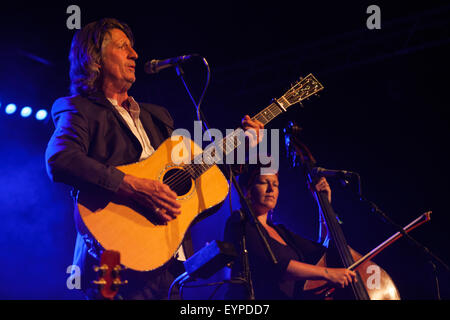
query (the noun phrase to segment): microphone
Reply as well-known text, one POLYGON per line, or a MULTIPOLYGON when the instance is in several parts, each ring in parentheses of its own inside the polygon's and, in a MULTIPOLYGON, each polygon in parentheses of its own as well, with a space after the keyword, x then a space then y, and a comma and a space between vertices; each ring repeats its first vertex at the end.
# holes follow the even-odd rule
POLYGON ((327 169, 319 167, 314 167, 312 170, 313 175, 327 177, 334 178, 332 177, 343 178, 350 178, 357 173, 343 170, 335 170, 327 169))
POLYGON ((159 72, 160 70, 174 66, 178 64, 186 61, 195 56, 193 55, 182 55, 184 56, 180 56, 163 60, 158 60, 154 59, 150 61, 146 62, 144 69, 146 73, 150 74, 154 74, 159 72))

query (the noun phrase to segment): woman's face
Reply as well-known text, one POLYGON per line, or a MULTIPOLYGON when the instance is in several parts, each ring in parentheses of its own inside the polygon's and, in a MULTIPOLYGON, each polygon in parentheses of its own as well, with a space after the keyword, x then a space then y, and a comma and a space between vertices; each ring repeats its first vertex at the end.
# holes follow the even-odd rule
POLYGON ((276 205, 279 193, 279 188, 278 190, 279 183, 277 175, 259 175, 256 179, 254 183, 249 191, 249 195, 253 206, 270 210, 274 209, 276 205))

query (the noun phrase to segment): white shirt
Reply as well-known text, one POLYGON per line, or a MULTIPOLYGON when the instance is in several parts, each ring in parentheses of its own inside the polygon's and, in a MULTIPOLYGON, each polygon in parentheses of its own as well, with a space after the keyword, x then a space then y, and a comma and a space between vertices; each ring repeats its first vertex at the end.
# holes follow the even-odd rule
MULTIPOLYGON (((115 99, 107 98, 112 104, 122 117, 127 124, 130 129, 139 141, 143 149, 139 161, 147 159, 155 150, 154 150, 139 118, 140 113, 140 109, 139 104, 135 101, 133 97, 129 96, 128 101, 130 106, 129 111, 125 108, 119 105, 115 99)), ((176 258, 181 261, 185 261, 186 259, 183 248, 184 247, 180 246, 175 254, 176 258)))
POLYGON ((137 102, 130 96, 128 100, 130 106, 129 111, 125 108, 119 105, 115 99, 107 98, 113 105, 116 109, 119 112, 130 129, 139 141, 143 149, 139 160, 141 161, 148 158, 151 154, 155 151, 151 144, 143 126, 139 118, 140 112, 140 108, 137 102))

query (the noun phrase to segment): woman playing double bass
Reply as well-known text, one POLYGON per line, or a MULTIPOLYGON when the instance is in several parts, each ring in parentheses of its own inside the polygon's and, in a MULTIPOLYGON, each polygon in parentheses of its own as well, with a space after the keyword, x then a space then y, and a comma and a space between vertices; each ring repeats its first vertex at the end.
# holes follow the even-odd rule
MULTIPOLYGON (((249 264, 255 299, 301 299, 303 286, 306 280, 324 280, 332 286, 344 288, 357 279, 355 272, 344 268, 329 268, 315 265, 325 252, 326 248, 315 242, 304 238, 292 232, 284 225, 272 223, 272 215, 277 203, 279 192, 279 184, 278 173, 266 174, 262 175, 259 166, 254 166, 239 177, 239 183, 245 195, 250 201, 252 209, 261 225, 266 238, 278 261, 276 265, 272 263, 260 239, 254 224, 243 206, 240 211, 235 211, 227 221, 224 234, 224 240, 233 243, 237 249, 241 250, 242 240, 242 235, 245 234, 246 248, 248 252, 249 264)), ((248 299, 248 291, 244 285, 231 284, 226 295, 226 299, 248 299)), ((244 271, 242 258, 241 254, 232 267, 231 277, 242 277, 244 271)), ((325 191, 330 202, 331 200, 331 190, 325 178, 321 178, 315 185, 316 191, 325 191)))

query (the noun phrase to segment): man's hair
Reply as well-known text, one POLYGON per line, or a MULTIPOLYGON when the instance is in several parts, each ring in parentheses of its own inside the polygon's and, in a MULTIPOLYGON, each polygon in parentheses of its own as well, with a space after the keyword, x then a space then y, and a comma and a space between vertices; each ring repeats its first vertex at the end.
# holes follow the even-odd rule
POLYGON ((96 64, 101 65, 102 59, 102 46, 106 35, 110 34, 110 30, 114 29, 118 29, 124 32, 129 39, 133 47, 134 41, 132 32, 128 25, 113 18, 105 18, 88 24, 74 34, 69 55, 70 67, 70 74, 71 84, 70 89, 72 94, 89 95, 101 90, 101 79, 102 75, 99 68, 96 64))

